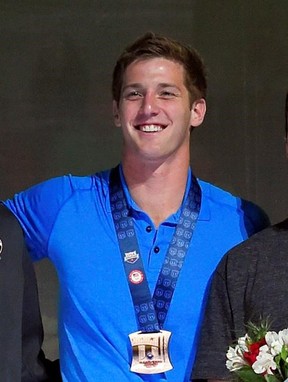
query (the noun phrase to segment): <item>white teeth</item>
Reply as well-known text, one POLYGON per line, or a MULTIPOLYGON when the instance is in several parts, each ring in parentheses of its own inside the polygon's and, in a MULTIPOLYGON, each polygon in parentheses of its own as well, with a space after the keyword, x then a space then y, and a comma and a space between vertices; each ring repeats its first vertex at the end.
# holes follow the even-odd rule
POLYGON ((140 128, 140 130, 144 132, 158 132, 163 130, 163 127, 162 127, 158 125, 142 125, 138 127, 140 128))

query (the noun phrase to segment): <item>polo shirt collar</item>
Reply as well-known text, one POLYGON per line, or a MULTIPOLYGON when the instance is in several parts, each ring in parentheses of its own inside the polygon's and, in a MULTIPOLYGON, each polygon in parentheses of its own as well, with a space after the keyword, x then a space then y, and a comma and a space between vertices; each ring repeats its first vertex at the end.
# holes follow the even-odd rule
MULTIPOLYGON (((120 179, 122 183, 123 189, 127 202, 128 207, 139 213, 144 213, 137 204, 132 198, 129 191, 123 172, 122 164, 119 164, 120 179)), ((200 183, 199 185, 202 192, 202 199, 200 211, 198 219, 202 221, 210 220, 210 209, 208 203, 204 201, 204 193, 200 183)), ((171 215, 167 218, 166 223, 177 224, 180 217, 183 201, 180 207, 177 212, 171 215)), ((190 188, 192 175, 192 170, 193 169, 189 168, 188 173, 186 187, 185 191, 184 200, 186 200, 190 188)), ((199 180, 197 179, 197 180, 199 184, 199 180)))

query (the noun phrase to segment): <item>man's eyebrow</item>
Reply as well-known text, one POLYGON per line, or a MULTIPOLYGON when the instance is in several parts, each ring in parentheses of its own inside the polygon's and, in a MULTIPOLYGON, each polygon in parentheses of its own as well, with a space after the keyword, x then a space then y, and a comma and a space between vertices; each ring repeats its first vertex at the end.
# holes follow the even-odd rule
POLYGON ((176 84, 172 83, 159 83, 159 85, 157 86, 164 87, 178 87, 176 84))
MULTIPOLYGON (((156 86, 161 87, 174 87, 178 88, 178 86, 177 85, 173 83, 169 83, 163 82, 164 83, 160 83, 156 86)), ((144 85, 140 83, 130 83, 129 85, 129 83, 124 86, 123 85, 123 89, 127 88, 128 87, 144 87, 144 85)))
MULTIPOLYGON (((134 89, 138 90, 141 89, 145 89, 145 85, 144 87, 141 83, 132 83, 125 85, 122 89, 122 93, 127 90, 134 89)), ((157 86, 158 89, 172 88, 178 91, 179 92, 181 92, 181 90, 176 84, 172 83, 159 83, 157 86)))
POLYGON ((139 89, 144 87, 139 83, 130 83, 132 84, 128 84, 124 86, 123 85, 122 91, 123 91, 130 88, 135 88, 139 89))
POLYGON ((168 88, 166 87, 177 89, 179 92, 180 90, 180 89, 176 84, 170 83, 161 83, 157 86, 160 88, 168 88))

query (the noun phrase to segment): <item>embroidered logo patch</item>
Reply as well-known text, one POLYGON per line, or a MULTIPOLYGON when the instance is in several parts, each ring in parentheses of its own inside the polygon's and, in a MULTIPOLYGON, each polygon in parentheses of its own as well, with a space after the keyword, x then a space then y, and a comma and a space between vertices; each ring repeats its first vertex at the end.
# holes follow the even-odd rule
POLYGON ((136 251, 135 251, 131 251, 133 252, 125 252, 124 261, 128 263, 133 264, 139 259, 139 253, 138 255, 136 251))

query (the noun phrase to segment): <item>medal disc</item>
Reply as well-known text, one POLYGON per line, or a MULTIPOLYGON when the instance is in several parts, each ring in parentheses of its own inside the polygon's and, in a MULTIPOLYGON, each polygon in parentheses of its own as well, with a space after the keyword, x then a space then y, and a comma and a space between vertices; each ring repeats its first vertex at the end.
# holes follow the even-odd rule
POLYGON ((170 361, 169 356, 169 340, 172 333, 168 331, 163 330, 151 333, 138 331, 129 335, 130 340, 133 350, 133 355, 132 362, 130 370, 136 373, 149 374, 155 374, 165 372, 171 370, 173 367, 170 361))

